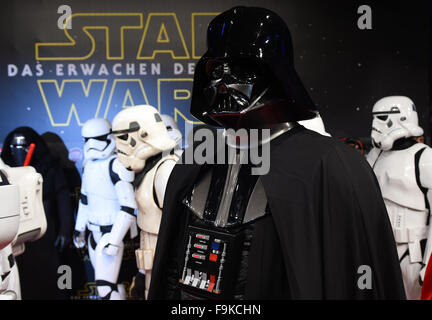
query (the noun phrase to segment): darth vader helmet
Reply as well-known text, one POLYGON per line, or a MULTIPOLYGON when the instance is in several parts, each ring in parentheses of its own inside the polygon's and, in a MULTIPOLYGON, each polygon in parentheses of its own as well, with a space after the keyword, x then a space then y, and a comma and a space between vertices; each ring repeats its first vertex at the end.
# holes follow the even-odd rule
POLYGON ((191 113, 197 118, 207 124, 229 128, 266 128, 274 124, 295 121, 311 119, 316 116, 316 108, 299 78, 294 68, 292 43, 290 33, 286 24, 277 14, 267 9, 255 7, 235 7, 219 15, 210 22, 207 34, 208 49, 196 65, 191 106, 191 113))

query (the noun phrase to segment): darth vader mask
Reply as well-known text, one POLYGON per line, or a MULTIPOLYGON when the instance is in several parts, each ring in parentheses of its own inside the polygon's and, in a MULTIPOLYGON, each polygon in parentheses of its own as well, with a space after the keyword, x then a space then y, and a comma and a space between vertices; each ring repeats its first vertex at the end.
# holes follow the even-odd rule
POLYGON ((231 61, 223 59, 218 60, 214 59, 206 62, 206 74, 211 79, 209 86, 203 90, 210 108, 209 114, 225 112, 230 113, 243 113, 259 106, 259 100, 266 92, 269 88, 269 82, 265 76, 264 71, 250 61, 245 60, 231 61))
POLYGON ((291 37, 287 26, 278 15, 267 9, 251 7, 236 7, 221 14, 210 23, 207 34, 208 50, 198 62, 194 76, 194 83, 191 107, 191 113, 200 120, 208 124, 230 128, 265 128, 278 123, 310 119, 316 116, 315 107, 294 69, 292 51, 291 37))

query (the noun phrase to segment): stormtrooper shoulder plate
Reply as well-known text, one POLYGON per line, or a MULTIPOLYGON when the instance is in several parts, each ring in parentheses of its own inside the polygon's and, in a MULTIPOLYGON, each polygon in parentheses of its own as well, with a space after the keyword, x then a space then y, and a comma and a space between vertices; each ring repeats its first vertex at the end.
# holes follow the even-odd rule
POLYGON ((120 180, 131 183, 134 181, 135 175, 134 171, 130 170, 129 170, 122 165, 118 159, 119 158, 115 158, 112 163, 112 165, 110 168, 110 174, 114 180, 113 182, 119 180, 120 180))
POLYGON ((382 191, 383 198, 404 207, 424 211, 427 207, 425 197, 422 188, 422 181, 427 180, 426 176, 422 177, 423 174, 426 174, 426 167, 431 175, 430 169, 432 165, 428 160, 432 158, 430 148, 423 144, 416 143, 407 149, 382 151, 373 165, 374 170, 382 191))
POLYGON ((382 151, 381 149, 375 147, 371 149, 367 155, 366 158, 370 166, 373 167, 379 156, 382 151))
POLYGON ((419 166, 420 180, 422 187, 429 189, 431 189, 432 187, 432 148, 429 147, 425 145, 425 148, 420 157, 419 162, 419 166))

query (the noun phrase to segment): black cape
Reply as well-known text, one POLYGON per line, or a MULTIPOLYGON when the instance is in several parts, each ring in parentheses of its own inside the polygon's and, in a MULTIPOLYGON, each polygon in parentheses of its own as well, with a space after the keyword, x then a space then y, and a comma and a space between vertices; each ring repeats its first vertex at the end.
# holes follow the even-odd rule
MULTIPOLYGON (((376 178, 370 166, 358 152, 340 142, 305 129, 300 126, 271 141, 270 156, 270 172, 261 178, 269 203, 271 214, 270 222, 257 223, 249 255, 248 274, 245 297, 251 299, 405 299, 403 283, 391 226, 376 178), (360 266, 369 266, 372 273, 372 289, 360 289, 358 285, 364 272, 360 266), (278 288, 285 278, 289 288, 278 288)), ((179 266, 175 259, 178 243, 186 215, 180 202, 192 186, 200 170, 200 165, 177 164, 172 172, 166 189, 163 213, 153 268, 149 299, 161 299, 176 298, 170 290, 179 277, 171 270, 178 270, 179 266)))

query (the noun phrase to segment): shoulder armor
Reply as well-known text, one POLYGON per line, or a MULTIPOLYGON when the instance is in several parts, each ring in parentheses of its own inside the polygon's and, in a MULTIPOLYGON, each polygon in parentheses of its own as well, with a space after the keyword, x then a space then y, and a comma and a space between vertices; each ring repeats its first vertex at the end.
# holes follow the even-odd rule
POLYGON ((366 158, 367 161, 370 165, 372 168, 375 164, 375 161, 376 163, 378 157, 381 152, 381 150, 375 147, 371 149, 367 155, 366 158))
POLYGON ((421 154, 419 160, 419 167, 420 181, 422 186, 426 188, 431 189, 432 187, 432 148, 426 145, 424 145, 424 150, 421 154))
POLYGON ((122 165, 118 159, 119 158, 113 158, 112 162, 110 164, 110 174, 112 178, 114 184, 120 180, 125 181, 130 183, 134 181, 135 175, 134 171, 130 170, 129 170, 122 165))

